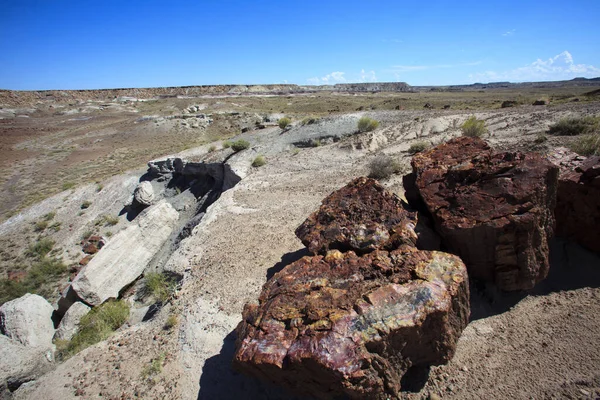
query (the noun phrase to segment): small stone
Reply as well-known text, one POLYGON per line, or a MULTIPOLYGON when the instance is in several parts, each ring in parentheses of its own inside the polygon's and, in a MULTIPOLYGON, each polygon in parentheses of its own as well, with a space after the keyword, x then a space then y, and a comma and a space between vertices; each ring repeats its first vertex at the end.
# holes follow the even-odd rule
POLYGON ((588 391, 584 389, 579 389, 580 393, 585 396, 589 396, 591 393, 588 391))

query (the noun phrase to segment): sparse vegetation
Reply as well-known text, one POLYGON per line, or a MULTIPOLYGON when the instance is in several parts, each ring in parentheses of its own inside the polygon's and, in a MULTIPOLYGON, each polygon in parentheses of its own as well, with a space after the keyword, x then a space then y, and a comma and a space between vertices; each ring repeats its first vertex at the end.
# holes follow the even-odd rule
POLYGON ((358 131, 361 132, 367 132, 375 130, 379 125, 379 122, 375 120, 368 117, 363 117, 359 119, 358 124, 358 131))
POLYGON ((175 327, 178 323, 178 319, 177 315, 174 314, 170 314, 165 323, 164 328, 164 329, 169 330, 170 330, 175 327))
POLYGON ((318 117, 310 116, 308 116, 303 119, 302 118, 301 125, 303 126, 307 125, 311 125, 317 122, 318 121, 318 117))
POLYGON ((100 192, 103 188, 103 185, 99 183, 98 183, 96 188, 96 192, 100 192))
POLYGON ((222 147, 225 149, 230 148, 232 144, 233 143, 229 141, 225 141, 222 143, 222 147))
POLYGON ((369 164, 369 177, 376 179, 384 179, 388 178, 395 173, 400 172, 400 167, 399 163, 389 156, 385 155, 380 155, 373 159, 369 164))
POLYGON ((39 220, 34 223, 34 231, 37 232, 41 232, 45 230, 48 227, 49 223, 47 220, 39 220))
POLYGON ((312 139, 310 143, 311 147, 320 147, 322 144, 320 139, 312 139))
POLYGON ((143 379, 148 379, 155 375, 161 374, 164 361, 166 357, 166 353, 161 353, 158 357, 152 360, 151 363, 143 368, 141 375, 143 379))
POLYGON ((30 245, 27 250, 25 254, 26 256, 34 258, 41 258, 47 255, 52 249, 55 243, 53 240, 47 237, 44 237, 39 239, 36 243, 30 245))
POLYGON ((547 141, 548 139, 546 135, 541 134, 539 135, 538 135, 534 141, 534 143, 539 144, 541 144, 547 141))
POLYGON ((163 304, 168 301, 174 293, 177 285, 176 280, 164 274, 158 273, 147 273, 144 277, 144 290, 146 294, 150 295, 163 304))
POLYGON ((216 147, 217 149, 216 145, 211 145, 208 150, 209 153, 216 151, 216 147))
POLYGON ((487 129, 485 126, 485 121, 477 119, 475 116, 470 116, 461 126, 462 136, 475 137, 480 137, 487 133, 487 129))
POLYGON ((231 144, 231 148, 236 152, 238 152, 249 148, 250 147, 250 143, 248 141, 241 139, 234 142, 231 144))
POLYGON ((77 185, 73 182, 64 182, 62 186, 62 190, 68 190, 73 188, 77 185))
POLYGON ((91 201, 87 200, 83 202, 80 207, 81 209, 85 209, 89 208, 92 203, 91 201))
POLYGON ((593 134, 583 135, 570 145, 571 150, 581 155, 588 156, 595 156, 600 155, 600 133, 595 133, 593 134))
POLYGON ((300 150, 299 148, 295 147, 291 150, 292 155, 296 155, 299 154, 300 150))
POLYGON ((54 222, 53 224, 49 226, 49 230, 50 229, 56 232, 60 231, 61 227, 61 223, 59 222, 54 222))
POLYGON ((254 167, 260 167, 266 164, 266 160, 264 156, 260 155, 259 155, 253 160, 252 165, 254 167))
POLYGON ((284 118, 279 119, 278 124, 279 127, 284 130, 292 123, 291 119, 287 117, 282 117, 284 118))
POLYGON ((429 148, 430 147, 429 143, 428 143, 424 141, 420 141, 420 142, 413 143, 409 148, 408 150, 409 154, 413 155, 417 153, 421 152, 429 148))
POLYGON ((43 216, 43 219, 47 221, 51 221, 55 217, 56 213, 55 212, 51 212, 46 214, 43 216))
POLYGON ((553 135, 568 136, 572 136, 596 133, 600 132, 600 116, 587 116, 585 117, 574 117, 564 118, 549 127, 548 133, 553 135))
POLYGON ((65 359, 96 343, 106 339, 126 322, 129 316, 129 306, 124 300, 116 300, 114 301, 109 301, 99 306, 94 308, 80 320, 79 330, 70 341, 61 341, 56 343, 60 359, 65 359))
POLYGON ((119 220, 118 216, 114 216, 106 214, 99 216, 95 221, 94 219, 94 225, 97 226, 113 226, 117 224, 118 224, 119 220))

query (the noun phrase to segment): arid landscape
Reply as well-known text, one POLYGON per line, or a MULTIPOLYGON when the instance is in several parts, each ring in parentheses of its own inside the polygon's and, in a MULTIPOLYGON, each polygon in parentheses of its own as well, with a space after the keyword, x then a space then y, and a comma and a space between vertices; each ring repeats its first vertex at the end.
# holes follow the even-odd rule
MULTIPOLYGON (((303 395, 239 372, 231 366, 240 346, 237 329, 246 303, 256 303, 266 282, 292 263, 312 254, 294 232, 328 196, 359 177, 373 176, 384 166, 392 169, 376 178, 398 201, 407 199, 403 176, 411 172, 412 156, 463 135, 465 123, 472 116, 486 127, 481 137, 497 152, 534 152, 556 163, 558 153, 581 149, 582 134, 557 134, 554 127, 569 118, 592 121, 591 138, 600 134, 600 79, 540 83, 471 85, 442 87, 369 84, 324 86, 246 85, 76 91, 0 91, 0 162, 5 173, 0 177, 0 305, 34 292, 50 302, 51 332, 42 343, 27 346, 0 334, 0 399, 156 399, 288 399, 303 395), (123 315, 118 324, 84 339, 82 324, 107 309, 107 304, 123 315), (75 304, 85 308, 69 329, 65 321, 75 304), (366 130, 358 127, 364 116, 378 122, 366 130)), ((395 393, 378 393, 376 398, 431 399, 600 399, 600 256, 566 237, 549 237, 549 274, 525 290, 501 291, 497 283, 469 276, 466 295, 470 316, 447 364, 409 368, 395 393)), ((589 156, 572 154, 578 166, 589 156)), ((598 208, 589 210, 591 218, 599 212, 598 208)))

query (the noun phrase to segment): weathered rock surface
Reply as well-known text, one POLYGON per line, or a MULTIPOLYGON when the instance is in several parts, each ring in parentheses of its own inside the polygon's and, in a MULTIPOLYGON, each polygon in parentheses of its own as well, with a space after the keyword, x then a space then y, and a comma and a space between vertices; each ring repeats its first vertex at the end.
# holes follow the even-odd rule
POLYGON ((22 384, 33 380, 47 372, 53 368, 52 353, 48 348, 24 346, 24 345, 3 335, 0 335, 0 398, 10 398, 10 392, 15 390, 22 384))
POLYGON ((417 223, 416 214, 406 211, 403 207, 399 198, 388 191, 374 179, 361 177, 354 180, 339 190, 334 192, 324 199, 319 210, 314 213, 301 225, 296 229, 296 234, 310 251, 315 254, 325 254, 328 250, 335 249, 343 251, 352 250, 362 254, 377 249, 393 249, 403 244, 415 245, 417 238, 414 230, 417 223))
POLYGON ((121 290, 140 276, 152 258, 169 237, 180 215, 170 204, 164 200, 146 209, 134 220, 135 224, 113 236, 110 241, 80 272, 71 285, 77 296, 89 305, 96 306, 111 298, 117 298, 121 290))
POLYGON ((69 308, 61 320, 55 334, 55 338, 65 340, 70 340, 73 336, 78 330, 80 321, 82 317, 86 315, 91 309, 90 307, 80 302, 76 302, 69 308))
POLYGON ((556 235, 574 240, 592 251, 600 253, 600 157, 596 156, 588 159, 572 170, 567 170, 562 168, 558 183, 557 203, 555 211, 556 223, 556 235))
POLYGON ((52 347, 52 339, 54 335, 54 326, 52 320, 52 315, 54 308, 42 297, 38 295, 28 293, 21 297, 5 303, 0 308, 0 332, 10 338, 26 346, 36 346, 48 348, 52 347))
POLYGON ((435 227, 447 248, 462 258, 469 269, 470 276, 495 282, 500 289, 509 291, 529 289, 546 277, 549 267, 548 239, 552 237, 554 224, 553 212, 556 202, 558 168, 540 155, 533 153, 494 153, 484 141, 477 138, 461 137, 414 156, 412 161, 413 173, 405 179, 408 200, 412 203, 422 200, 433 219, 435 227))
POLYGON ((154 200, 154 191, 152 185, 149 181, 144 181, 139 183, 134 192, 134 199, 139 203, 143 205, 147 206, 151 205, 154 200))
POLYGON ((400 390, 401 377, 410 366, 443 364, 453 356, 456 343, 469 318, 469 295, 466 268, 457 256, 439 252, 422 251, 404 244, 400 249, 392 251, 377 250, 359 257, 352 251, 345 253, 333 250, 325 256, 306 257, 286 267, 264 285, 258 305, 245 305, 242 322, 237 327, 238 339, 233 365, 242 372, 289 387, 297 392, 323 398, 333 398, 342 394, 354 398, 395 398, 400 390))

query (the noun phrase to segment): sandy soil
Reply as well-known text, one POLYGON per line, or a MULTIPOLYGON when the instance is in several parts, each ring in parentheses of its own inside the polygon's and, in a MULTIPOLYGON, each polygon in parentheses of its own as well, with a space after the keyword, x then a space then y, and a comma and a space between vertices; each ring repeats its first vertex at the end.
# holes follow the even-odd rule
MULTIPOLYGON (((153 320, 125 328, 108 340, 82 352, 35 382, 23 386, 14 397, 20 399, 113 398, 230 399, 285 399, 294 397, 283 390, 237 374, 230 367, 235 337, 234 329, 240 320, 243 304, 255 300, 267 279, 290 262, 306 254, 293 231, 318 206, 323 198, 355 177, 368 174, 368 161, 382 153, 392 155, 406 165, 410 159, 407 150, 412 143, 424 140, 434 144, 459 134, 458 127, 473 111, 370 111, 366 114, 381 121, 381 127, 374 132, 347 137, 336 143, 294 151, 296 138, 311 139, 346 131, 347 120, 357 118, 364 113, 333 116, 320 127, 295 127, 285 135, 277 127, 243 134, 253 145, 230 160, 244 171, 244 179, 209 208, 205 218, 167 262, 185 272, 184 284, 173 304, 161 310, 153 320), (149 377, 146 372, 153 360, 163 357, 162 372, 149 377), (248 166, 257 154, 264 154, 269 162, 259 169, 248 166), (178 315, 179 324, 170 331, 162 328, 168 315, 178 315)), ((472 288, 472 317, 459 342, 455 358, 447 365, 412 372, 406 380, 402 398, 497 399, 596 398, 600 396, 600 285, 600 258, 574 245, 553 240, 551 276, 529 293, 507 295, 474 284, 472 288)), ((533 148, 534 139, 561 117, 572 113, 599 114, 599 102, 548 107, 521 107, 504 110, 477 111, 475 115, 485 119, 490 130, 489 142, 500 148, 533 148)), ((19 220, 11 219, 0 225, 0 232, 17 231, 43 212, 35 206, 23 213, 19 220)), ((397 176, 383 182, 390 190, 402 196, 401 180, 397 176)), ((564 139, 552 138, 536 149, 543 151, 560 144, 564 139)), ((190 157, 202 157, 207 150, 206 146, 185 153, 190 157)), ((112 188, 123 197, 132 187, 112 188)))

